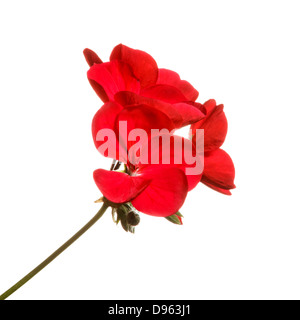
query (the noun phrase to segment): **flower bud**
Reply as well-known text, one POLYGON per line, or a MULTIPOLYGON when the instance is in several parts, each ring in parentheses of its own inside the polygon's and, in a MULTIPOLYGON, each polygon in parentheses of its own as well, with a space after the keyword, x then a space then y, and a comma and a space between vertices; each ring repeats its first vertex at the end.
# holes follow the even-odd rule
POLYGON ((120 221, 123 228, 126 232, 129 232, 134 233, 135 231, 135 226, 139 224, 140 220, 140 219, 139 215, 135 212, 134 212, 132 207, 130 203, 123 203, 125 204, 121 204, 118 208, 113 208, 112 214, 113 212, 113 220, 118 224, 120 221), (115 219, 115 215, 116 213, 116 217, 115 219))
POLYGON ((170 216, 166 217, 165 218, 169 221, 175 224, 181 225, 183 224, 182 221, 182 217, 183 217, 181 213, 178 210, 178 212, 170 216))
POLYGON ((133 226, 137 226, 139 224, 140 220, 140 216, 136 213, 134 211, 130 211, 127 215, 127 221, 129 225, 133 226))

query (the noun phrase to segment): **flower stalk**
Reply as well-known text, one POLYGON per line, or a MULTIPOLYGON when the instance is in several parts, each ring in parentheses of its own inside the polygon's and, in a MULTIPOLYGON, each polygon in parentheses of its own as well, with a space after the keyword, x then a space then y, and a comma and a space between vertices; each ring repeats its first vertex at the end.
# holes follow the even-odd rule
POLYGON ((40 264, 30 272, 14 285, 0 296, 0 300, 4 300, 17 290, 32 278, 40 271, 45 267, 51 262, 60 254, 66 249, 82 235, 93 225, 100 219, 105 212, 108 207, 109 207, 107 203, 105 203, 105 201, 100 209, 92 219, 87 223, 76 233, 67 241, 40 264))

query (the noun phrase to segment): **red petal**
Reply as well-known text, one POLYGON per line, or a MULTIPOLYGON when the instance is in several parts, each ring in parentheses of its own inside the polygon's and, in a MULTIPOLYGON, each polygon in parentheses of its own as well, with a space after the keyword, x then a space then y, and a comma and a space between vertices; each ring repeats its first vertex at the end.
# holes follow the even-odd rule
POLYGON ((164 69, 159 69, 158 75, 157 84, 164 84, 172 86, 178 89, 186 98, 186 100, 195 101, 197 98, 199 94, 198 92, 191 84, 184 80, 181 80, 179 75, 175 72, 170 70, 164 69))
POLYGON ((184 172, 186 176, 188 184, 188 191, 192 190, 201 180, 203 168, 203 160, 200 156, 196 156, 195 148, 192 142, 189 140, 179 136, 166 134, 158 134, 160 135, 153 136, 149 142, 141 150, 141 156, 137 166, 141 171, 150 166, 153 168, 160 168, 162 169, 172 167, 178 168, 184 172))
POLYGON ((110 154, 104 153, 99 149, 106 141, 100 141, 99 136, 97 137, 101 129, 110 129, 114 134, 115 130, 116 120, 119 113, 123 110, 122 106, 116 103, 112 102, 107 102, 101 107, 95 115, 92 122, 92 133, 95 145, 98 150, 104 155, 121 161, 127 159, 127 154, 125 150, 121 149, 121 155, 119 152, 119 145, 118 140, 111 141, 110 148, 111 152, 110 154), (114 149, 113 142, 117 142, 114 149))
POLYGON ((115 100, 124 106, 134 104, 145 104, 159 110, 164 113, 173 121, 175 128, 181 128, 181 127, 199 120, 205 116, 199 107, 189 103, 178 103, 172 104, 158 100, 153 99, 141 96, 131 92, 125 91, 120 91, 115 96, 115 100))
POLYGON ((118 91, 122 91, 126 90, 139 93, 139 83, 132 73, 130 67, 126 64, 120 61, 115 61, 99 64, 94 64, 89 70, 87 74, 90 81, 94 89, 95 89, 92 83, 95 82, 103 89, 99 95, 99 87, 96 91, 102 100, 102 92, 104 91, 108 98, 112 101, 114 100, 114 96, 118 91))
POLYGON ((189 101, 190 102, 185 102, 187 103, 194 106, 194 107, 198 109, 205 115, 207 115, 207 111, 205 107, 201 103, 189 101))
POLYGON ((202 181, 203 184, 212 189, 223 194, 228 195, 232 195, 231 191, 229 190, 217 187, 215 185, 205 181, 202 181))
POLYGON ((214 189, 225 194, 230 194, 229 190, 235 188, 234 181, 235 174, 235 170, 234 165, 230 157, 226 152, 221 149, 217 149, 217 150, 209 152, 205 152, 204 161, 204 167, 203 176, 201 182, 214 189))
POLYGON ((182 123, 181 121, 180 126, 181 127, 197 122, 202 119, 205 118, 205 114, 198 108, 193 105, 194 104, 182 103, 176 103, 171 106, 181 115, 182 119, 182 123))
POLYGON ((120 112, 117 118, 116 125, 116 134, 120 137, 120 141, 124 146, 124 141, 127 149, 130 150, 130 147, 136 143, 135 141, 128 141, 128 136, 130 132, 135 129, 140 129, 144 130, 147 135, 145 143, 146 141, 146 144, 151 134, 151 129, 166 129, 171 132, 174 128, 173 122, 162 112, 156 109, 150 107, 146 105, 135 105, 126 107, 120 112), (126 121, 127 127, 127 132, 124 132, 126 136, 123 136, 119 126, 120 121, 126 121))
POLYGON ((115 100, 123 106, 137 104, 145 104, 154 108, 164 113, 173 121, 176 128, 183 122, 182 117, 176 109, 171 104, 161 101, 141 96, 132 92, 126 91, 120 91, 122 92, 118 92, 115 96, 115 100))
POLYGON ((133 206, 138 210, 144 213, 155 216, 164 217, 171 215, 177 212, 184 203, 188 190, 188 186, 185 174, 180 169, 174 168, 159 168, 150 166, 141 171, 141 175, 143 178, 151 180, 151 183, 134 199, 132 201, 133 206))
POLYGON ((157 65, 154 59, 150 55, 143 51, 133 49, 121 44, 120 44, 114 48, 110 56, 110 60, 119 60, 123 61, 129 65, 137 79, 139 79, 142 88, 155 84, 158 76, 158 70, 157 65))
POLYGON ((115 203, 122 203, 130 201, 138 195, 143 190, 149 185, 150 181, 141 176, 137 176, 133 177, 127 174, 121 172, 102 170, 104 169, 99 169, 94 172, 94 179, 97 186, 105 198, 115 203))
POLYGON ((182 102, 187 101, 187 98, 176 88, 172 86, 168 85, 160 84, 158 84, 153 86, 142 89, 140 93, 143 96, 154 99, 159 100, 173 104, 174 103, 182 102))
POLYGON ((109 101, 109 99, 105 91, 102 86, 95 81, 90 79, 89 80, 88 78, 89 82, 96 93, 99 97, 104 103, 109 101))
POLYGON ((223 111, 223 105, 216 105, 215 100, 210 100, 206 102, 205 101, 204 106, 207 112, 206 117, 198 122, 191 126, 193 138, 193 142, 196 143, 196 129, 204 129, 204 151, 210 151, 218 149, 223 143, 225 139, 227 132, 227 120, 225 115, 223 111))
POLYGON ((95 64, 99 64, 103 63, 102 61, 95 52, 87 48, 85 49, 84 49, 83 53, 87 62, 90 67, 95 64))

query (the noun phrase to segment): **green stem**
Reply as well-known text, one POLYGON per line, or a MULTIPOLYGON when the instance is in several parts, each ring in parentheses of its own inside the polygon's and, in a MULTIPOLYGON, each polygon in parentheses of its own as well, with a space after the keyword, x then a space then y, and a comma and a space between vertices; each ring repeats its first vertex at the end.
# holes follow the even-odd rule
POLYGON ((100 209, 94 217, 75 234, 67 241, 40 264, 14 285, 0 296, 0 300, 4 300, 18 289, 33 277, 40 271, 45 267, 67 248, 83 234, 93 225, 100 219, 108 207, 108 206, 105 202, 100 209))

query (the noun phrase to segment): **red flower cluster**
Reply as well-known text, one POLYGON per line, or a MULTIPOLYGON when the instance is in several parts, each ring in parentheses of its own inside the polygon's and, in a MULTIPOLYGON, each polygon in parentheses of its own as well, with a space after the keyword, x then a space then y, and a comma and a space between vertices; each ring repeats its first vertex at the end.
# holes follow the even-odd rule
MULTIPOLYGON (((92 51, 88 49, 83 50, 85 57, 90 67, 87 74, 89 82, 104 104, 95 115, 92 124, 92 132, 95 145, 104 156, 108 156, 125 163, 125 171, 111 171, 99 169, 94 172, 94 179, 103 196, 111 202, 117 204, 130 203, 138 210, 144 213, 156 216, 166 217, 176 214, 184 202, 188 192, 196 186, 200 181, 219 192, 230 194, 230 189, 234 188, 234 167, 229 155, 220 149, 227 131, 227 123, 222 104, 217 106, 214 100, 210 100, 203 104, 195 102, 198 96, 197 90, 188 82, 180 79, 178 73, 165 69, 160 69, 153 58, 148 54, 139 50, 135 50, 120 44, 113 49, 109 62, 104 62, 92 51), (189 152, 195 158, 203 160, 196 147, 197 143, 201 143, 201 138, 204 143, 204 162, 203 171, 188 174, 186 169, 191 169, 195 165, 185 159, 185 155, 189 152), (110 130, 109 132, 115 133, 116 139, 113 143, 113 152, 109 154, 105 151, 107 142, 100 134, 101 130, 110 130), (133 140, 129 133, 136 129, 142 129, 147 135, 147 140, 139 140, 138 149, 134 148, 133 140), (187 125, 191 125, 191 137, 187 139, 174 135, 173 131, 187 125), (168 151, 169 157, 169 162, 164 162, 165 147, 162 142, 164 138, 168 138, 170 142, 168 151), (138 156, 145 150, 149 161, 142 162, 138 156), (196 134, 196 129, 204 129, 204 137, 196 134), (133 157, 129 156, 132 150, 136 151, 133 157), (150 135, 154 132, 161 132, 156 136, 150 135), (122 126, 126 122, 126 131, 122 126)), ((181 217, 178 213, 177 218, 181 223, 181 217)))

